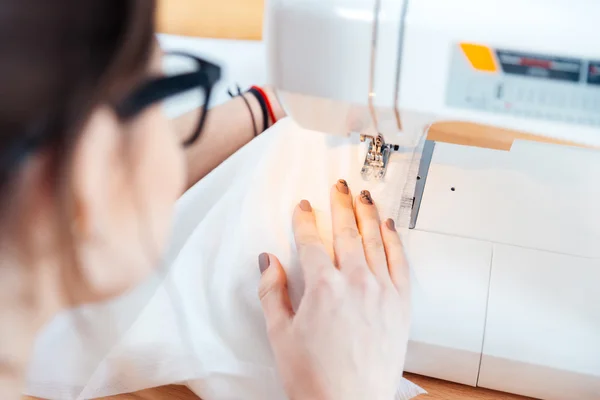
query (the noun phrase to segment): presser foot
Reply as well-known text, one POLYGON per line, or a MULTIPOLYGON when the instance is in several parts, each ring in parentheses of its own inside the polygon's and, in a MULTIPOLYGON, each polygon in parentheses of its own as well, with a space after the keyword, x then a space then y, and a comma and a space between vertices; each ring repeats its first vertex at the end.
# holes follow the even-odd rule
POLYGON ((386 144, 382 135, 378 135, 375 137, 361 134, 360 138, 361 142, 369 141, 369 146, 361 172, 361 175, 366 179, 371 179, 380 180, 384 178, 388 165, 390 154, 394 151, 399 151, 399 145, 386 144))

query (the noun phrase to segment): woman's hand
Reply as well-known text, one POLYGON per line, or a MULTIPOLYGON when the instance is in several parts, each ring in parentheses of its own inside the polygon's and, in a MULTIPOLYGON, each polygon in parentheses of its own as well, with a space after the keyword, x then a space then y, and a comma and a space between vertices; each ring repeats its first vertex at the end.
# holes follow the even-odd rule
POLYGON ((380 224, 377 210, 368 192, 362 192, 354 201, 345 182, 340 180, 332 189, 331 200, 334 240, 335 262, 331 260, 319 236, 311 206, 303 200, 294 212, 293 220, 296 243, 305 278, 305 292, 296 314, 292 309, 288 295, 284 270, 275 256, 263 254, 259 259, 263 273, 259 293, 266 319, 269 337, 287 393, 292 400, 392 400, 402 375, 409 332, 409 272, 401 241, 391 220, 380 224))

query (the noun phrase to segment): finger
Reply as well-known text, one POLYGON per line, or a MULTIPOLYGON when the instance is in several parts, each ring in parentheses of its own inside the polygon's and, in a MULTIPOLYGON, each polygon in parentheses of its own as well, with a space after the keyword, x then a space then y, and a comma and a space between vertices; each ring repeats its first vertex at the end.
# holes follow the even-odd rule
POLYGON ((368 264, 372 272, 379 278, 389 281, 390 275, 388 269, 387 260, 380 228, 380 223, 377 208, 373 201, 371 194, 367 191, 362 191, 355 201, 355 212, 358 225, 362 240, 365 256, 368 264))
POLYGON ((307 286, 316 281, 317 277, 325 271, 330 269, 334 269, 332 261, 323 244, 317 229, 315 217, 309 201, 303 200, 295 209, 293 217, 293 227, 295 240, 299 258, 304 274, 305 282, 307 286))
POLYGON ((351 273, 357 269, 363 268, 367 268, 361 237, 358 228, 355 215, 352 196, 345 180, 341 180, 331 188, 331 204, 334 246, 334 250, 338 265, 341 271, 347 273, 351 273))
POLYGON ((390 219, 381 224, 381 233, 384 245, 390 277, 397 289, 401 294, 410 295, 410 284, 409 267, 403 244, 399 235, 396 230, 394 220, 390 219))
POLYGON ((287 287, 287 276, 279 261, 275 256, 264 253, 259 256, 259 267, 262 274, 259 286, 259 296, 265 317, 269 338, 272 340, 286 331, 290 325, 294 314, 289 297, 287 287))

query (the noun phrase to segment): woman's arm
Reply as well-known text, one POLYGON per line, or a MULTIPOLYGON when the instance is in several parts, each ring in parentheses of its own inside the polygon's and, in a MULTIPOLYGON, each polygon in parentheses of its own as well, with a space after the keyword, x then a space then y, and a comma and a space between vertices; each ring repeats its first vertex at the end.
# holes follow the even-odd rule
MULTIPOLYGON (((188 171, 188 179, 186 189, 192 186, 235 152, 253 139, 254 133, 250 111, 243 99, 237 97, 210 110, 207 116, 207 120, 200 137, 186 152, 188 171)), ((177 131, 185 134, 193 130, 198 120, 198 110, 194 110, 173 120, 177 131)), ((251 107, 256 123, 257 132, 261 132, 263 128, 263 122, 261 108, 256 98, 252 95, 246 93, 245 97, 251 107)), ((272 90, 265 88, 277 119, 284 117, 285 115, 272 90)), ((272 125, 273 121, 268 120, 268 126, 272 125)))
MULTIPOLYGON (((200 136, 186 151, 188 178, 186 185, 186 191, 235 152, 253 139, 255 130, 252 125, 252 116, 254 117, 257 132, 261 133, 264 127, 263 115, 260 104, 254 95, 245 93, 244 97, 248 103, 238 96, 225 103, 210 109, 200 136), (251 116, 248 104, 253 112, 251 116)), ((189 133, 193 131, 198 123, 201 109, 199 108, 173 119, 176 132, 185 138, 189 137, 189 133)), ((276 120, 283 118, 285 114, 277 99, 273 90, 267 86, 263 89, 272 107, 276 120)), ((163 52, 157 40, 152 60, 152 69, 158 72, 162 72, 162 67, 163 52)), ((274 122, 269 119, 267 126, 271 126, 274 122)))

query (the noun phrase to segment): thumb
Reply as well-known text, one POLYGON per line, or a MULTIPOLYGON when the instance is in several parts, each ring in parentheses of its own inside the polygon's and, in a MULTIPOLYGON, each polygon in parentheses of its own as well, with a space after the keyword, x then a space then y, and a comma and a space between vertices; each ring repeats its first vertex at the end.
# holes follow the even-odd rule
POLYGON ((269 336, 273 339, 273 335, 276 335, 287 329, 291 322, 294 313, 290 301, 287 288, 287 276, 277 257, 264 253, 259 256, 259 265, 262 275, 259 286, 259 296, 265 316, 269 336))

